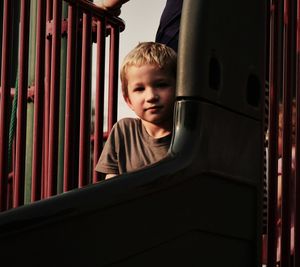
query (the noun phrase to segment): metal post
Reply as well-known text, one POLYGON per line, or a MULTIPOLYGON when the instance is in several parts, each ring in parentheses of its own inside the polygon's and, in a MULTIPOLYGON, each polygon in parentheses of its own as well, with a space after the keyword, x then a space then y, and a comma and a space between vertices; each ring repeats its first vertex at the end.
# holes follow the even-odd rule
POLYGON ((61 32, 62 2, 58 0, 53 0, 53 24, 52 47, 52 57, 51 62, 52 70, 51 74, 50 95, 50 101, 49 134, 49 147, 48 170, 48 190, 47 195, 48 197, 54 195, 56 192, 57 176, 58 142, 59 112, 59 103, 60 81, 60 59, 61 37, 61 32))
POLYGON ((75 147, 74 124, 75 126, 75 94, 76 82, 75 75, 76 69, 77 39, 77 30, 78 24, 77 11, 77 7, 70 4, 68 12, 68 40, 67 53, 66 86, 66 91, 65 132, 64 159, 64 186, 63 191, 65 192, 72 189, 72 179, 74 179, 75 159, 74 151, 75 147))
POLYGON ((110 44, 110 49, 109 72, 109 85, 108 108, 108 132, 110 132, 114 124, 117 120, 117 115, 118 93, 118 71, 119 66, 118 62, 119 54, 119 31, 120 33, 119 27, 114 25, 111 29, 110 44))
POLYGON ((18 102, 17 120, 16 141, 16 148, 15 171, 14 178, 13 203, 13 207, 18 207, 24 203, 24 194, 25 172, 26 138, 27 105, 28 76, 29 40, 29 33, 30 11, 30 0, 21 1, 21 17, 20 30, 21 38, 20 36, 19 69, 19 79, 18 102))
POLYGON ((11 103, 10 94, 11 86, 10 82, 11 74, 11 28, 10 30, 12 19, 12 0, 5 0, 4 3, 3 28, 2 53, 1 81, 1 95, 0 118, 0 180, 0 211, 6 210, 7 194, 8 166, 8 139, 9 127, 10 109, 11 103))
POLYGON ((90 176, 90 128, 91 106, 91 46, 92 42, 91 37, 91 15, 84 12, 83 17, 82 54, 82 63, 81 94, 80 117, 80 137, 79 160, 79 188, 84 186, 88 184, 90 176))
MULTIPOLYGON (((102 150, 103 142, 103 131, 104 109, 104 101, 105 79, 105 45, 106 23, 105 19, 97 21, 97 57, 96 80, 96 90, 95 105, 94 140, 94 155, 93 162, 95 167, 99 158, 100 154, 102 150)), ((93 169, 93 183, 97 182, 99 179, 99 174, 93 169)))

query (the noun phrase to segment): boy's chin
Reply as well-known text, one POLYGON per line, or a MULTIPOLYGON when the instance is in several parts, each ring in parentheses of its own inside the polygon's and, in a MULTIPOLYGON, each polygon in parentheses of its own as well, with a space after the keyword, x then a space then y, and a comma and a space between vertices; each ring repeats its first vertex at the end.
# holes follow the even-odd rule
POLYGON ((155 117, 143 119, 143 120, 147 122, 158 126, 162 126, 170 124, 174 123, 173 122, 173 117, 171 116, 167 117, 156 117, 155 119, 155 117))

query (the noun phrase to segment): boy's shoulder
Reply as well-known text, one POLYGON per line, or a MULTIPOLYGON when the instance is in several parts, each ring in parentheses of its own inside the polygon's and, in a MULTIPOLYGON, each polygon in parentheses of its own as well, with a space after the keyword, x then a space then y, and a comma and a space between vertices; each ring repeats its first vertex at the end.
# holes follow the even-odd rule
POLYGON ((141 120, 138 118, 122 118, 116 122, 110 134, 111 137, 112 135, 114 139, 121 139, 125 140, 131 139, 135 140, 137 136, 142 135, 143 133, 141 120))
POLYGON ((138 129, 141 129, 142 125, 142 123, 140 118, 122 118, 115 123, 114 128, 113 130, 117 132, 121 132, 125 133, 129 130, 130 132, 135 131, 138 129))
POLYGON ((117 127, 123 129, 130 127, 130 128, 132 127, 136 128, 134 127, 140 127, 141 124, 141 120, 138 118, 133 118, 125 117, 127 118, 123 118, 118 121, 117 122, 115 127, 117 127))

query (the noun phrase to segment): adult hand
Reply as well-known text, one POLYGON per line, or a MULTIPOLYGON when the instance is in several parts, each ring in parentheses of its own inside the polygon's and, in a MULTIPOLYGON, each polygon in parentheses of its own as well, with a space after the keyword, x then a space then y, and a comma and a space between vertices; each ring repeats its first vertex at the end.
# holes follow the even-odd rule
POLYGON ((105 10, 115 16, 119 16, 121 12, 121 6, 125 3, 129 1, 130 0, 95 0, 94 3, 95 4, 102 9, 105 10))

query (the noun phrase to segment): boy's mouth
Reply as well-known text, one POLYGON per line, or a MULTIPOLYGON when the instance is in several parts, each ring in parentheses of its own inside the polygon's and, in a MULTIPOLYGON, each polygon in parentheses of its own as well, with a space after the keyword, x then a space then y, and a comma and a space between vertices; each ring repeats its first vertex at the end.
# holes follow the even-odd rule
POLYGON ((146 111, 151 110, 149 111, 154 111, 158 110, 162 108, 162 106, 152 106, 148 108, 146 108, 146 111))

